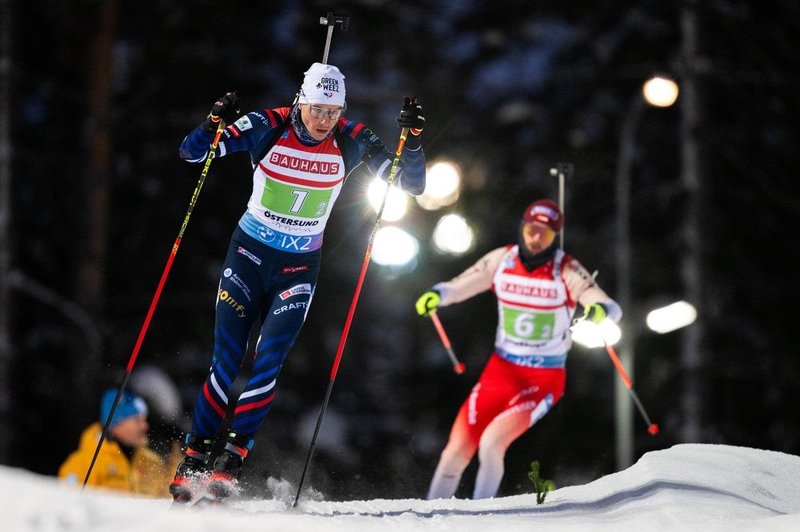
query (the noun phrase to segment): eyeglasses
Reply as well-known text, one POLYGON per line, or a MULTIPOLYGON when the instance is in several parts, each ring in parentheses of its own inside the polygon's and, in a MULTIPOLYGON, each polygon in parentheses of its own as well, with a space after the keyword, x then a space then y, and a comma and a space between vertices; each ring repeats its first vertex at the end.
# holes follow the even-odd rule
POLYGON ((344 108, 330 109, 326 109, 318 106, 310 105, 309 109, 311 116, 317 119, 322 120, 326 119, 331 120, 338 120, 342 116, 344 112, 344 108))
POLYGON ((537 234, 540 235, 541 238, 546 240, 555 237, 555 232, 551 228, 545 225, 531 222, 532 223, 526 223, 523 227, 523 231, 525 235, 530 238, 537 234))

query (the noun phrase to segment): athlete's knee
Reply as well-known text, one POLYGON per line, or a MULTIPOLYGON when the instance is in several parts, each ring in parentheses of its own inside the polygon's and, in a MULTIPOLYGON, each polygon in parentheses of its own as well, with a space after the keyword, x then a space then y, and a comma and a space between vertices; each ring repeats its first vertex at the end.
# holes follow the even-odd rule
POLYGON ((440 462, 449 463, 469 463, 475 453, 476 445, 468 440, 451 438, 441 453, 440 458, 440 462))
POLYGON ((479 460, 483 461, 489 457, 504 456, 511 442, 507 436, 497 431, 490 431, 486 430, 481 437, 478 446, 478 450, 479 460))
POLYGON ((479 447, 478 452, 477 452, 479 468, 498 468, 502 470, 504 464, 506 449, 490 447, 479 447))

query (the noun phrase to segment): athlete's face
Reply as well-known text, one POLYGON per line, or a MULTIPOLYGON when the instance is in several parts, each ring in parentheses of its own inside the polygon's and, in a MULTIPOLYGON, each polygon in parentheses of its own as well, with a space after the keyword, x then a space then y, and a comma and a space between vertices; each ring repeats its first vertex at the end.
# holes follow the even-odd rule
POLYGON ((336 124, 339 118, 343 112, 343 108, 335 105, 317 104, 300 104, 301 118, 306 128, 313 139, 319 141, 324 140, 336 124))
POLYGON ((539 222, 530 222, 523 226, 522 232, 524 243, 529 252, 536 254, 548 248, 553 242, 555 238, 555 232, 548 226, 539 222))

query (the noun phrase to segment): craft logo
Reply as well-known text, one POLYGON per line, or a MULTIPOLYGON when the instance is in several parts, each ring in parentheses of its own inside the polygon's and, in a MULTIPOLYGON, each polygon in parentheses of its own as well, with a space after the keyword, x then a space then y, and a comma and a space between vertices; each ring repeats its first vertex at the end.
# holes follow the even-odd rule
POLYGON ((305 283, 296 285, 280 293, 279 296, 281 300, 285 300, 290 297, 297 295, 306 294, 311 294, 311 287, 310 283, 305 283))
POLYGON ((288 305, 284 305, 279 308, 275 309, 273 312, 274 315, 278 315, 282 313, 290 310, 303 309, 307 309, 308 301, 301 301, 294 303, 289 303, 288 305))
POLYGON ((249 114, 251 114, 259 118, 261 122, 265 125, 270 125, 270 122, 268 118, 262 114, 258 112, 251 111, 249 114))

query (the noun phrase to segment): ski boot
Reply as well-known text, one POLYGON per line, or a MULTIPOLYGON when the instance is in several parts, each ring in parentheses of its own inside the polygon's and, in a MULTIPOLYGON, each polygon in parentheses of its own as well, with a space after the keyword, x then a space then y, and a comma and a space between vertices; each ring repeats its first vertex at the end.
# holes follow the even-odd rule
POLYGON ((214 461, 210 477, 207 486, 207 492, 206 497, 216 500, 227 498, 239 491, 238 480, 241 474, 243 462, 253 444, 253 439, 234 433, 229 433, 224 449, 214 461))
POLYGON ((208 438, 201 438, 191 434, 187 434, 183 448, 185 456, 178 466, 174 479, 170 485, 169 490, 173 497, 174 504, 187 504, 199 494, 209 473, 208 461, 212 448, 213 440, 208 438))

